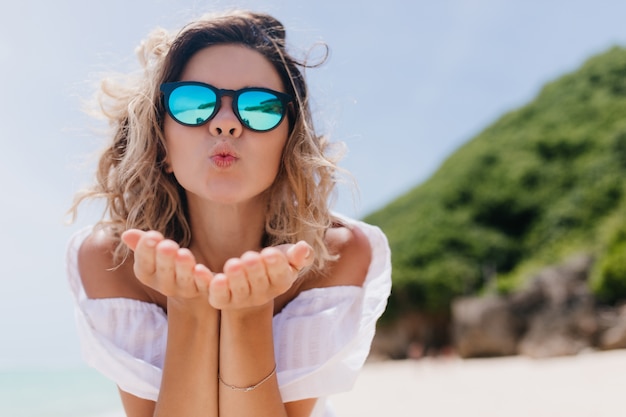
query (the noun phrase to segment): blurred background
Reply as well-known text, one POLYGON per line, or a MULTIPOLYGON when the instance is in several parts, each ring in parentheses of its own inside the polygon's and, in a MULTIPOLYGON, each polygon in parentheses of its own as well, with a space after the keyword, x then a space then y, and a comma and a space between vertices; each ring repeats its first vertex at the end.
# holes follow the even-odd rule
MULTIPOLYGON (((0 72, 4 91, 0 103, 2 158, 0 169, 2 200, 0 258, 6 270, 1 274, 0 332, 0 415, 15 416, 92 415, 117 407, 115 389, 82 364, 74 328, 72 305, 64 269, 65 244, 74 231, 99 217, 98 207, 85 206, 75 224, 65 224, 74 193, 91 181, 95 154, 105 139, 96 132, 103 127, 83 113, 83 101, 89 99, 103 73, 137 69, 133 49, 156 26, 174 29, 203 12, 239 6, 272 13, 285 24, 293 51, 303 54, 317 41, 327 42, 331 52, 328 62, 320 68, 308 70, 317 125, 334 140, 346 142, 349 150, 342 164, 355 178, 360 188, 356 198, 348 187, 340 188, 335 210, 379 224, 393 239, 401 254, 396 262, 412 263, 411 255, 403 255, 408 241, 418 246, 418 237, 397 236, 398 224, 388 223, 411 202, 404 197, 419 189, 421 202, 432 197, 423 186, 445 163, 469 167, 469 163, 449 158, 497 121, 536 100, 545 85, 579 69, 589 59, 626 44, 626 3, 618 0, 469 0, 360 2, 263 0, 250 1, 118 0, 83 2, 75 0, 7 2, 0 17, 0 72), (39 399, 37 407, 30 399, 35 392, 39 399)), ((381 357, 407 358, 458 353, 449 336, 453 325, 451 300, 478 293, 510 294, 520 283, 519 248, 512 249, 500 258, 457 250, 464 258, 481 257, 478 274, 467 279, 466 265, 460 262, 458 278, 438 299, 427 299, 428 284, 411 284, 412 271, 398 264, 404 297, 392 300, 392 312, 374 348, 381 357), (498 269, 508 268, 506 280, 493 283, 498 269), (410 308, 422 302, 433 309, 410 308)), ((527 219, 513 216, 496 225, 510 232, 504 241, 494 234, 478 234, 476 238, 495 247, 509 247, 527 219)), ((430 188, 451 190, 448 208, 460 202, 471 184, 454 185, 440 182, 430 188)), ((624 51, 618 50, 602 68, 615 68, 615 78, 620 79, 624 51)), ((612 108, 610 140, 618 144, 620 106, 612 108)), ((557 98, 571 90, 566 82, 547 98, 554 113, 562 104, 557 98)), ((510 311, 501 298, 495 298, 479 311, 510 311)), ((576 248, 543 257, 547 264, 559 261, 576 248)), ((518 344, 506 351, 479 351, 478 356, 519 353, 518 344)), ((534 299, 527 295, 514 314, 523 314, 534 299)), ((464 158, 480 158, 492 151, 475 151, 464 158)), ((591 69, 581 77, 591 79, 603 69, 591 69)), ((557 119, 542 122, 542 129, 559 125, 557 119)), ((622 201, 620 197, 605 203, 617 208, 622 201)), ((572 268, 588 268, 583 257, 572 268)), ((454 252, 454 242, 447 240, 444 249, 454 252)), ((531 275, 543 265, 525 266, 531 275)), ((582 112, 573 121, 584 120, 588 115, 582 112)), ((454 178, 468 177, 458 169, 454 178)), ((605 190, 621 193, 619 185, 605 190)), ((508 145, 498 138, 503 153, 508 145)), ((525 245, 540 245, 541 238, 525 245)), ((423 279, 434 280, 438 272, 423 279)), ((531 110, 541 114, 542 106, 531 110)))

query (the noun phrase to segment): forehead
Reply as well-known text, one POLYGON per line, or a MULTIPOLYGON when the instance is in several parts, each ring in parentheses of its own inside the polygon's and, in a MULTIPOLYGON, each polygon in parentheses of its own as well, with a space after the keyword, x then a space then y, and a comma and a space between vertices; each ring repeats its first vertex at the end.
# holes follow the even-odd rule
POLYGON ((238 89, 251 86, 262 87, 283 91, 283 84, 281 78, 274 67, 267 58, 260 53, 246 46, 238 44, 221 44, 204 48, 195 53, 187 63, 181 75, 181 81, 201 81, 225 89, 238 89))

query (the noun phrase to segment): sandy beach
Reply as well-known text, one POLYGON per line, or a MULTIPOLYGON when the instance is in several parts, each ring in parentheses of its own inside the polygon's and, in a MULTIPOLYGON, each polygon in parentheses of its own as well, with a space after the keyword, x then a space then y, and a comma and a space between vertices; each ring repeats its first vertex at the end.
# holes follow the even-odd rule
POLYGON ((587 353, 572 357, 536 360, 522 357, 465 360, 454 358, 369 363, 365 367, 353 391, 335 396, 333 402, 338 415, 342 417, 378 417, 382 416, 405 417, 429 416, 440 417, 611 417, 626 415, 626 405, 623 399, 625 385, 623 375, 626 365, 626 349, 616 351, 587 353))
MULTIPOLYGON (((623 375, 626 369, 626 350, 587 353, 571 357, 537 360, 521 357, 464 360, 455 358, 375 362, 366 364, 353 390, 333 397, 333 404, 338 417, 418 417, 422 416, 435 417, 617 417, 626 416, 626 405, 623 399, 625 386, 623 375)), ((124 417, 123 412, 119 411, 98 417, 124 417)))

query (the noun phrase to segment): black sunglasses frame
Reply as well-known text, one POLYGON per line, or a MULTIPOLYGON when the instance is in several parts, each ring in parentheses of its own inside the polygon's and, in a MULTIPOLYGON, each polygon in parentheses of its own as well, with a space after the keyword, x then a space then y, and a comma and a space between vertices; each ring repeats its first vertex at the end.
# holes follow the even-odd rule
POLYGON ((223 95, 232 97, 232 109, 234 113, 243 126, 253 131, 260 132, 268 132, 274 129, 280 125, 288 112, 288 105, 294 100, 289 94, 262 87, 248 87, 237 90, 224 89, 220 89, 212 85, 197 81, 179 81, 177 82, 170 82, 161 84, 160 90, 163 94, 164 106, 167 112, 173 120, 182 125, 192 127, 199 127, 209 122, 220 110, 223 95), (173 91, 182 86, 188 85, 201 86, 214 92, 216 96, 216 102, 214 110, 208 118, 200 123, 189 124, 182 121, 175 117, 170 108, 169 101, 171 95, 173 91), (268 129, 256 129, 248 125, 239 112, 237 104, 240 95, 250 91, 259 91, 268 93, 273 95, 280 100, 283 109, 280 120, 272 127, 268 129))

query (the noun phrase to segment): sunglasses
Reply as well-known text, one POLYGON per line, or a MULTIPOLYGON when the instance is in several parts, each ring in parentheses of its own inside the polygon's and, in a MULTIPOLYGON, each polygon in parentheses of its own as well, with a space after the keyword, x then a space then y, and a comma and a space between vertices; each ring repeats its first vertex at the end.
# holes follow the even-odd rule
POLYGON ((260 87, 250 87, 237 90, 219 89, 211 85, 194 81, 163 83, 160 88, 164 96, 164 102, 167 113, 177 122, 186 126, 201 126, 213 118, 219 112, 222 96, 232 96, 232 108, 239 121, 246 127, 253 131, 262 132, 270 131, 278 126, 285 116, 288 103, 292 101, 292 97, 288 94, 260 87))

